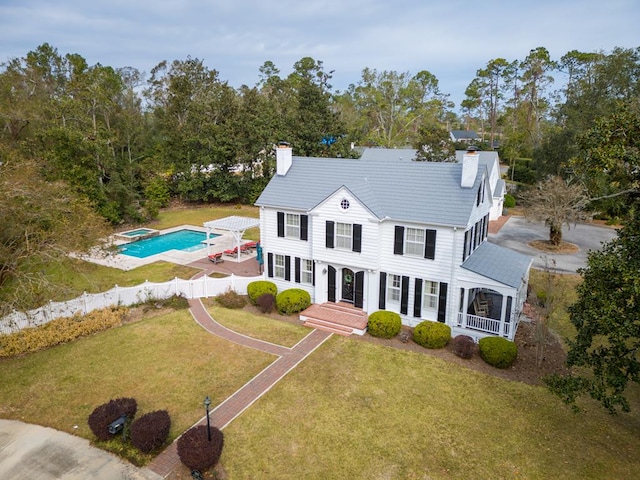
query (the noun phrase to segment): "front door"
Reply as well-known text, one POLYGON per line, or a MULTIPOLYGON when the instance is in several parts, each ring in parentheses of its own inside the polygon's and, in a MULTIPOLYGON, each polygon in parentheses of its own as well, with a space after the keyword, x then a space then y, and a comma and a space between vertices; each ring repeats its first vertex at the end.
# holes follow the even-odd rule
POLYGON ((354 303, 354 272, 347 268, 342 269, 342 301, 350 303, 354 303))

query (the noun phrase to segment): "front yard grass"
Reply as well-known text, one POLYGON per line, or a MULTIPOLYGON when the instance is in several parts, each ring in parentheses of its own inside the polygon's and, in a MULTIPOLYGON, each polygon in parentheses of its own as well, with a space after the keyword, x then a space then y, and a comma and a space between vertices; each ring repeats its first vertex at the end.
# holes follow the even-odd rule
POLYGON ((635 478, 640 467, 639 412, 612 417, 594 403, 583 404, 584 413, 575 414, 544 388, 508 381, 462 368, 429 356, 335 336, 324 344, 225 430, 225 448, 221 462, 231 479, 271 478, 276 479, 323 478, 342 479, 549 479, 635 478))
POLYGON ((242 310, 234 310, 220 307, 215 304, 215 299, 202 299, 209 313, 217 322, 233 331, 255 338, 287 347, 292 347, 312 331, 304 326, 257 316, 242 310))
POLYGON ((172 424, 170 434, 171 441, 205 415, 202 400, 209 394, 215 407, 277 358, 274 356, 227 342, 206 332, 193 321, 189 311, 185 309, 138 321, 63 345, 29 355, 0 361, 0 417, 43 425, 91 439, 93 435, 87 424, 88 417, 95 407, 112 399, 120 397, 134 397, 138 403, 138 416, 154 410, 165 409, 169 412, 172 424))

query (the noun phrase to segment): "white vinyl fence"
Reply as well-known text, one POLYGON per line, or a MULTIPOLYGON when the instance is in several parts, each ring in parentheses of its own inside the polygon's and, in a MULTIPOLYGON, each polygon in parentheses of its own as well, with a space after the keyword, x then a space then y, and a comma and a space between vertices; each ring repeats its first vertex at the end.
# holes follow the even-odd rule
POLYGON ((92 311, 113 306, 130 306, 149 301, 166 299, 175 296, 181 296, 189 299, 216 296, 230 289, 240 294, 246 294, 247 284, 257 280, 263 280, 263 276, 249 277, 241 277, 233 275, 222 278, 212 278, 205 275, 199 278, 188 280, 176 279, 162 283, 147 282, 133 287, 116 287, 106 292, 94 294, 86 294, 66 302, 51 302, 39 308, 25 313, 16 311, 0 320, 0 334, 9 334, 25 328, 40 326, 58 318, 71 317, 76 314, 86 314, 92 311))

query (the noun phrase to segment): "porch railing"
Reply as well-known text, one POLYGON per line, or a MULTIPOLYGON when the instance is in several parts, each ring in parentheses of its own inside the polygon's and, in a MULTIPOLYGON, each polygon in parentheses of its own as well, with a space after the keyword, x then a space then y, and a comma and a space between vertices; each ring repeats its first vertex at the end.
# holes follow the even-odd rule
POLYGON ((503 331, 501 333, 501 321, 494 319, 468 314, 460 313, 458 315, 458 326, 462 328, 466 328, 480 331, 496 335, 500 335, 512 339, 511 330, 511 323, 504 323, 503 331))

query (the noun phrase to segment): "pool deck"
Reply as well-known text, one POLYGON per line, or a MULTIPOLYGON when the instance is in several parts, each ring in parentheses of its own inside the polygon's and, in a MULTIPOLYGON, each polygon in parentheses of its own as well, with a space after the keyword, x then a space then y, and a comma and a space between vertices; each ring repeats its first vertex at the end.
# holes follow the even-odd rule
MULTIPOLYGON (((256 256, 255 251, 248 253, 242 253, 239 260, 235 257, 224 255, 224 262, 215 265, 207 259, 207 255, 232 249, 236 246, 234 237, 229 231, 215 230, 211 232, 220 236, 210 239, 209 253, 206 248, 191 252, 176 250, 171 250, 144 258, 139 258, 121 254, 106 254, 98 249, 93 250, 90 254, 77 257, 86 261, 126 271, 159 261, 164 261, 177 264, 193 266, 204 270, 230 273, 234 270, 230 264, 238 263, 242 264, 256 256)), ((206 228, 190 225, 182 225, 177 227, 161 230, 160 235, 184 229, 194 230, 206 233, 206 228)), ((114 236, 110 239, 112 245, 116 246, 128 243, 114 236)), ((257 272, 257 262, 247 262, 256 266, 256 275, 260 273, 257 272)))

